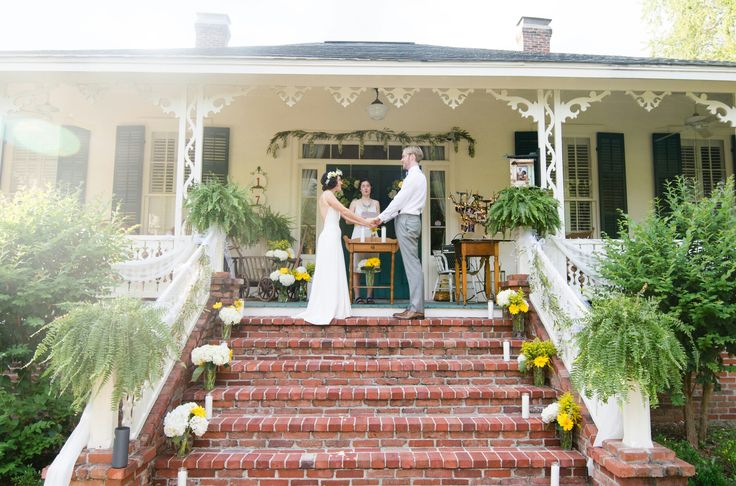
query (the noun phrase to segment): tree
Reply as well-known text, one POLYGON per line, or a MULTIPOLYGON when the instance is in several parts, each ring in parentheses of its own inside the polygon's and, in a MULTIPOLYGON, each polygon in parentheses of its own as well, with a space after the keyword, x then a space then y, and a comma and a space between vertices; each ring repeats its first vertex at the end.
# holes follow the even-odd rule
POLYGON ((615 289, 633 296, 645 288, 644 295, 654 297, 659 303, 659 310, 681 320, 685 326, 677 335, 688 356, 684 379, 685 404, 684 408, 685 422, 688 441, 697 448, 698 440, 705 440, 710 400, 714 388, 718 386, 719 373, 726 370, 721 355, 723 351, 736 353, 736 218, 736 198, 733 178, 719 187, 707 199, 698 193, 694 182, 680 178, 677 182, 666 189, 666 201, 671 212, 659 211, 650 214, 642 223, 636 223, 626 216, 621 224, 621 240, 607 240, 605 257, 601 262, 601 274, 615 289), (699 385, 703 388, 700 415, 696 417, 694 396, 699 385))
POLYGON ((732 0, 643 0, 643 16, 650 29, 649 45, 653 56, 689 59, 736 61, 736 3, 732 0))

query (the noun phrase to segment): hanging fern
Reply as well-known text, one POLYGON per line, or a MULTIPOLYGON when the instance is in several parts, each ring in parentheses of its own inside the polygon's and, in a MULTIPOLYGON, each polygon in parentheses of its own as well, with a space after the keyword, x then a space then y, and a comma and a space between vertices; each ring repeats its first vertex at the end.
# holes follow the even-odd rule
POLYGON ((553 233, 560 228, 560 220, 558 210, 558 202, 549 191, 535 186, 528 187, 509 187, 500 191, 489 210, 486 225, 489 235, 521 227, 531 227, 540 238, 549 233, 553 233))
POLYGON ((162 311, 133 298, 124 297, 92 303, 80 303, 67 307, 68 313, 43 327, 47 334, 37 348, 32 362, 42 362, 48 365, 46 373, 50 375, 54 386, 62 393, 67 390, 71 391, 75 408, 80 409, 103 383, 113 379, 114 387, 111 399, 111 408, 116 411, 121 399, 127 396, 137 398, 146 383, 155 381, 160 375, 166 361, 175 352, 175 342, 168 328, 161 318, 162 311))
POLYGON ((433 146, 445 143, 451 143, 455 152, 459 151, 459 142, 464 141, 468 143, 468 155, 474 158, 476 141, 468 131, 454 126, 448 133, 427 133, 411 136, 404 132, 397 132, 389 129, 381 130, 359 130, 351 132, 334 133, 322 132, 309 132, 302 130, 296 130, 282 131, 275 134, 270 141, 266 152, 277 158, 279 149, 288 147, 289 138, 294 138, 307 144, 310 152, 314 153, 314 146, 317 141, 334 141, 337 145, 341 154, 343 143, 347 140, 357 140, 359 145, 359 154, 363 154, 365 142, 372 140, 382 143, 386 150, 391 141, 397 142, 403 146, 412 145, 428 145, 433 146))

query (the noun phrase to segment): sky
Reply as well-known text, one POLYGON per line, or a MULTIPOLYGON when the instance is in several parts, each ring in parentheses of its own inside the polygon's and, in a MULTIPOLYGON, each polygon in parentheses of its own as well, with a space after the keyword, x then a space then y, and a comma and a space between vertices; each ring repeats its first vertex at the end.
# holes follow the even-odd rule
POLYGON ((105 0, 3 0, 3 13, 0 17, 0 50, 154 48, 194 47, 194 21, 197 12, 226 13, 231 19, 231 46, 270 45, 341 40, 364 41, 396 41, 447 46, 516 50, 516 24, 521 16, 550 18, 553 31, 551 46, 553 52, 639 56, 648 56, 646 33, 641 20, 641 0, 619 0, 614 3, 595 0, 515 0, 511 2, 496 0, 376 0, 359 2, 351 0, 128 0, 117 2, 105 0))

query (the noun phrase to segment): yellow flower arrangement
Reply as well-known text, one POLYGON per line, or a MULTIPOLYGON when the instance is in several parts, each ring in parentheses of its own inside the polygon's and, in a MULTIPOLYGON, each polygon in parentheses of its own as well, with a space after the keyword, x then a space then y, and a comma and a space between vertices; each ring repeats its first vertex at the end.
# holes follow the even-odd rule
POLYGON ((204 407, 200 406, 197 406, 192 409, 190 413, 195 416, 204 417, 206 417, 206 411, 204 407))
POLYGON ((212 308, 216 310, 221 309, 223 305, 222 302, 219 301, 214 304, 213 304, 212 308))
POLYGON ((559 425, 564 431, 569 431, 573 429, 574 423, 573 421, 567 413, 561 412, 557 417, 557 421, 559 425))
POLYGON ((285 275, 290 273, 289 269, 285 267, 281 267, 279 270, 279 272, 281 275, 285 275))
POLYGON ((545 369, 551 365, 551 358, 557 355, 557 351, 554 345, 551 341, 542 341, 535 337, 535 340, 522 343, 521 352, 522 359, 520 361, 520 371, 525 372, 532 371, 534 375, 534 382, 535 386, 543 386, 545 378, 545 369))
POLYGON ((534 366, 540 368, 544 368, 549 363, 550 359, 549 357, 545 356, 537 356, 533 361, 534 366))

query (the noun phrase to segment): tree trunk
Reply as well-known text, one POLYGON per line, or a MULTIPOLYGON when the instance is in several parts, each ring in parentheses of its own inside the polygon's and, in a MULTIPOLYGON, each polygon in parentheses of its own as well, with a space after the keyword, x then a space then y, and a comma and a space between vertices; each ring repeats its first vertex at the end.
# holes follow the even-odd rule
POLYGON ((686 373, 684 382, 685 394, 684 415, 686 436, 689 443, 696 448, 698 447, 698 441, 696 425, 695 409, 693 401, 694 383, 694 377, 693 373, 686 373))
POLYGON ((701 402, 700 416, 700 420, 698 434, 699 443, 705 441, 708 429, 708 420, 710 403, 714 388, 714 385, 711 381, 703 385, 703 394, 701 402))

